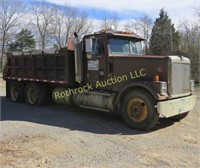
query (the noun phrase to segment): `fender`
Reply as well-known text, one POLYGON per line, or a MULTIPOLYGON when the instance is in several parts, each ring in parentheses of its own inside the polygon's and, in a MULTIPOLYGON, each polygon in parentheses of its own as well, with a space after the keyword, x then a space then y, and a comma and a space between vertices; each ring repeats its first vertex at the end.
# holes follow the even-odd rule
MULTIPOLYGON (((115 109, 117 112, 117 114, 119 110, 122 102, 121 100, 128 92, 133 90, 138 89, 144 90, 151 94, 153 98, 157 101, 161 100, 161 97, 162 96, 160 96, 158 91, 154 85, 155 84, 151 81, 128 81, 124 83, 122 84, 124 85, 119 85, 114 87, 113 90, 119 91, 118 92, 118 93, 115 103, 115 109)), ((166 99, 167 97, 163 98, 162 99, 166 99)))
POLYGON ((158 100, 159 99, 157 93, 158 93, 155 87, 154 88, 151 82, 143 81, 135 81, 134 84, 131 80, 131 82, 126 82, 126 85, 124 82, 124 85, 119 88, 119 87, 115 89, 119 90, 119 92, 116 101, 117 99, 116 103, 120 98, 120 97, 126 93, 131 90, 137 89, 141 89, 145 90, 151 94, 154 98, 156 100, 158 100))

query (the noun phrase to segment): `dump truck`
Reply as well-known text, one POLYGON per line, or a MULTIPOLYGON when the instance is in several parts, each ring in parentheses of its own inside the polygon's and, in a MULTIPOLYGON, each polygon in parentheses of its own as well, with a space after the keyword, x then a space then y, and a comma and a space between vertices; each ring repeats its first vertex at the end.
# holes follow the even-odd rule
POLYGON ((186 57, 178 55, 168 55, 164 56, 148 55, 144 55, 142 44, 145 39, 133 33, 113 30, 109 29, 86 35, 81 40, 76 33, 73 41, 72 39, 68 46, 52 53, 48 53, 42 50, 41 52, 17 53, 8 53, 6 65, 3 74, 3 78, 6 82, 6 97, 15 102, 25 102, 31 105, 36 106, 44 104, 50 101, 60 104, 77 106, 116 114, 120 116, 125 122, 130 127, 137 130, 145 130, 153 128, 158 122, 159 117, 180 120, 186 117, 195 104, 194 87, 194 81, 190 79, 190 60, 186 57))

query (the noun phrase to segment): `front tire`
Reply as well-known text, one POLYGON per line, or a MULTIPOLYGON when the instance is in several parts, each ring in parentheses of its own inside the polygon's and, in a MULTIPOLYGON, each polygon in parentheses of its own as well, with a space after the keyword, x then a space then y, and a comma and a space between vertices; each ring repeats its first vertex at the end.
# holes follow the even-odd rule
POLYGON ((122 104, 122 113, 124 121, 132 128, 138 130, 147 130, 153 127, 157 124, 159 117, 155 107, 156 103, 156 102, 152 96, 149 93, 142 90, 137 90, 130 92, 125 98, 122 104))

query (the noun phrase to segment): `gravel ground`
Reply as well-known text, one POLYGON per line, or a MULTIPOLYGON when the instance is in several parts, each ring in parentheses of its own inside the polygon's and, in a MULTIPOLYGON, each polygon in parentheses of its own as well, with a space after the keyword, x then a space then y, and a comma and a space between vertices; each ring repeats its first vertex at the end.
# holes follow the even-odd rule
MULTIPOLYGON (((118 118, 109 114, 96 111, 67 106, 51 105, 43 107, 32 107, 25 104, 14 103, 4 97, 6 91, 1 88, 1 110, 0 133, 0 168, 34 168, 38 167, 45 168, 78 168, 87 167, 105 168, 109 167, 118 168, 124 168, 167 167, 195 168, 200 167, 200 135, 199 126, 200 128, 200 92, 196 92, 198 95, 196 108, 188 115, 188 117, 180 122, 175 122, 164 119, 160 119, 158 124, 153 130, 146 132, 142 132, 130 129, 118 118)), ((1 87, 5 84, 0 83, 1 87)))

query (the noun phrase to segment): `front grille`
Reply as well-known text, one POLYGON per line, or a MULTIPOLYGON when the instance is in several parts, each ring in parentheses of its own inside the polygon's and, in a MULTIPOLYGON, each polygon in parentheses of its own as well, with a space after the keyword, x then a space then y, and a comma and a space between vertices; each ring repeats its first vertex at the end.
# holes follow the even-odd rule
POLYGON ((189 95, 190 91, 190 65, 189 63, 185 63, 182 61, 178 62, 172 62, 171 68, 172 66, 171 73, 172 71, 171 80, 171 97, 177 97, 182 96, 188 93, 189 95))

